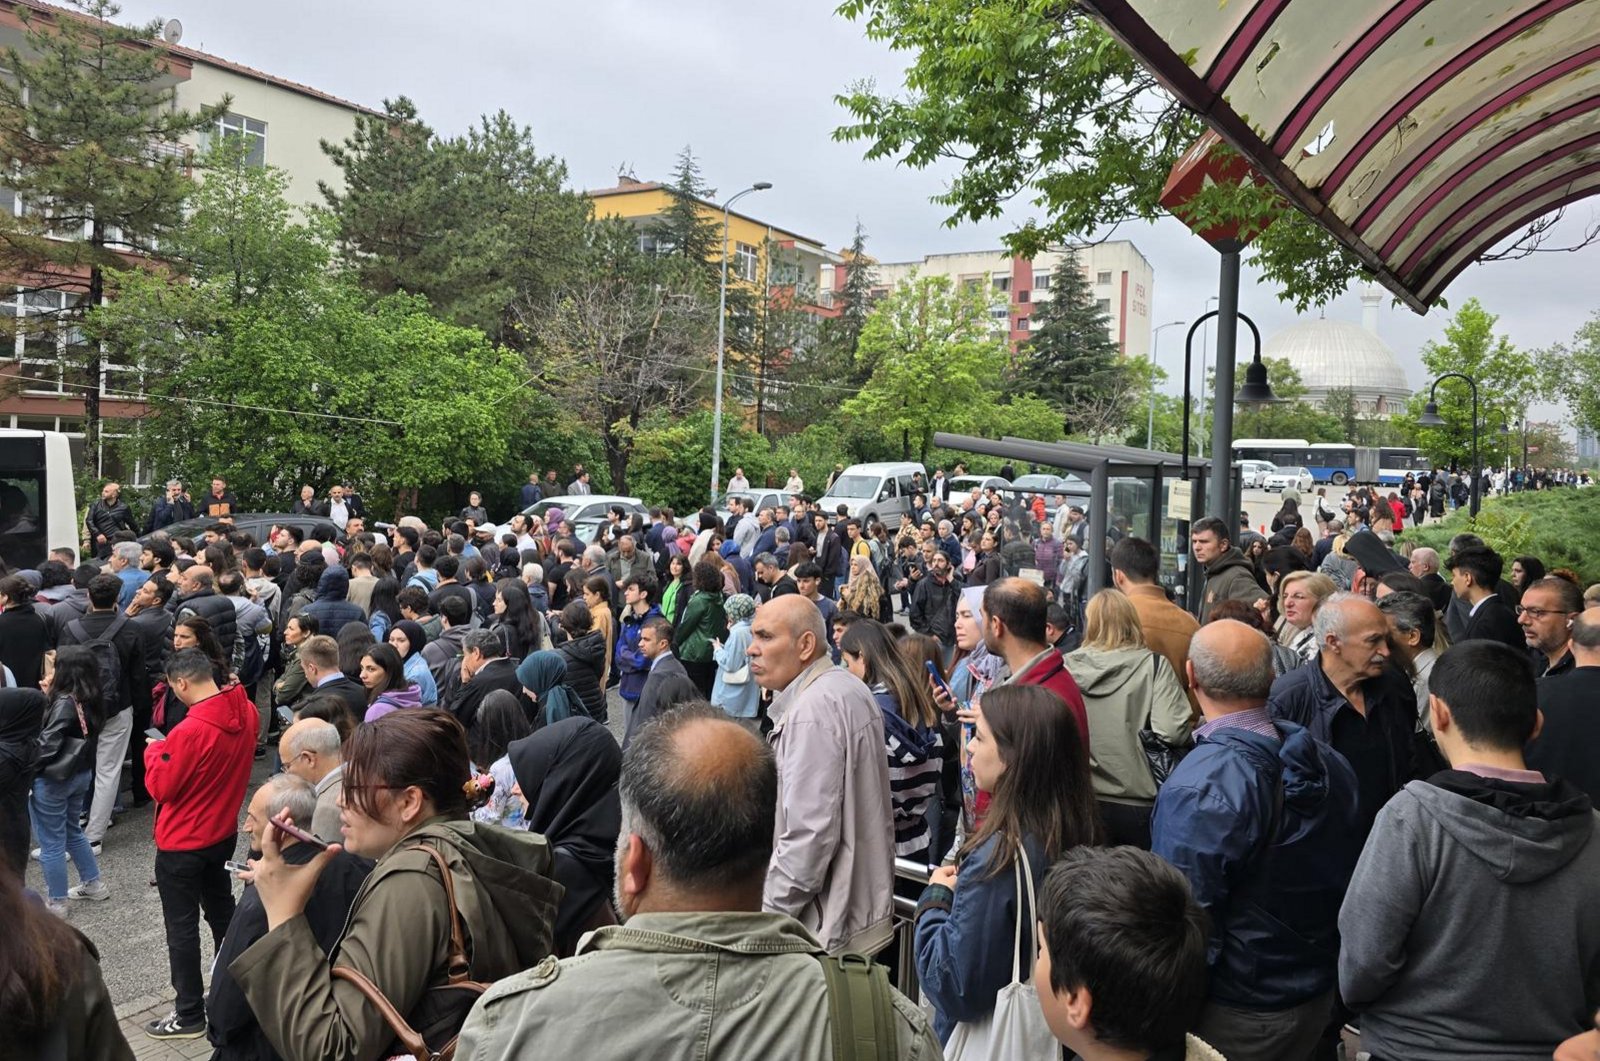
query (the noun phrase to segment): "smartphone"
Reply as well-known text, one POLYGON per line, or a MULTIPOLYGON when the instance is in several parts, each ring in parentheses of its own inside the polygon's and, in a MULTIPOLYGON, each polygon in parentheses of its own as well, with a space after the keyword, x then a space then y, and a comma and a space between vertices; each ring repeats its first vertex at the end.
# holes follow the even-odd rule
POLYGON ((925 666, 934 683, 955 703, 956 699, 948 684, 935 664, 930 660, 925 662, 925 666))
POLYGON ((322 850, 326 850, 330 845, 326 842, 290 823, 285 823, 273 818, 270 823, 280 831, 296 839, 310 844, 322 850))
POLYGON ((248 871, 250 868, 247 863, 238 862, 230 860, 224 863, 225 870, 230 874, 236 874, 242 872, 248 871))
POLYGON ((148 741, 160 741, 166 739, 166 735, 159 729, 155 727, 151 727, 145 731, 145 735, 148 741))
POLYGON ((275 709, 280 722, 286 727, 295 724, 296 720, 295 713, 292 708, 287 705, 280 705, 275 709))

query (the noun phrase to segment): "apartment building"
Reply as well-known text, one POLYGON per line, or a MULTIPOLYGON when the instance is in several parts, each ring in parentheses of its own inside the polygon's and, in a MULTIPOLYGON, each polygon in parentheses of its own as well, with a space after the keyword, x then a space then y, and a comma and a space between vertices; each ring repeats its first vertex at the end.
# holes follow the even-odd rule
MULTIPOLYGON (((340 142, 352 133, 357 114, 379 112, 286 79, 178 44, 150 42, 165 51, 177 108, 192 110, 231 98, 230 110, 211 128, 168 148, 186 158, 203 151, 215 136, 242 136, 250 142, 250 161, 275 166, 287 173, 289 199, 304 206, 320 202, 319 181, 339 185, 343 174, 321 151, 320 141, 340 142)), ((83 393, 92 381, 73 378, 63 354, 76 337, 65 328, 53 333, 19 328, 9 359, 0 352, 0 377, 21 377, 0 382, 0 427, 55 430, 68 434, 78 462, 83 444, 83 393)), ((144 411, 136 396, 143 393, 143 378, 135 366, 107 363, 100 381, 104 441, 98 461, 99 473, 133 485, 146 485, 152 477, 149 468, 123 466, 113 444, 144 411)), ((0 296, 0 311, 22 318, 64 310, 80 296, 69 290, 34 290, 15 286, 0 296)), ((23 28, 17 10, 26 8, 52 16, 76 17, 46 5, 16 0, 0 0, 0 48, 23 46, 23 28)), ((11 189, 0 188, 0 209, 19 215, 29 207, 11 189)))
MULTIPOLYGON (((1066 255, 1064 250, 1048 250, 1031 260, 1015 257, 1000 249, 928 255, 917 261, 883 262, 874 266, 882 294, 907 281, 913 275, 946 277, 959 284, 986 286, 994 295, 991 311, 997 330, 1004 331, 1014 344, 1028 339, 1036 304, 1049 296, 1052 277, 1066 255)), ((1131 241, 1122 240, 1075 247, 1078 263, 1100 307, 1109 317, 1108 330, 1124 357, 1148 357, 1151 346, 1151 320, 1154 274, 1151 264, 1131 241)), ((829 288, 842 289, 846 270, 840 267, 826 278, 829 288)))

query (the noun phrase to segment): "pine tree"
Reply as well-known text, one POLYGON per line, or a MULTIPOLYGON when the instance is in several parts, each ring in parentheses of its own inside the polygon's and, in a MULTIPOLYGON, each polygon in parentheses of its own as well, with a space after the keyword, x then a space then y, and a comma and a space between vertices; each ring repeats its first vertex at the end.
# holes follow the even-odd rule
POLYGON ((1107 401, 1127 390, 1126 367, 1121 361, 1118 345, 1109 336, 1109 316, 1098 307, 1090 286, 1079 267, 1076 254, 1068 248, 1051 278, 1050 298, 1037 301, 1032 315, 1033 328, 1029 339, 1021 346, 1010 390, 1014 394, 1033 392, 1060 411, 1068 434, 1089 428, 1104 429, 1100 411, 1107 401))
POLYGON ((84 471, 98 469, 103 351, 100 344, 81 341, 85 313, 106 297, 106 271, 124 265, 120 253, 149 254, 182 219, 183 203, 194 186, 184 172, 180 138, 216 126, 229 101, 193 112, 178 109, 157 22, 131 28, 113 23, 121 9, 109 0, 67 0, 67 11, 36 11, 20 5, 14 10, 23 27, 23 44, 2 53, 8 76, 0 78, 0 163, 11 191, 21 200, 21 217, 0 209, 0 268, 7 276, 43 278, 25 292, 31 314, 6 323, 47 348, 65 336, 64 380, 83 395, 85 422, 84 471))
POLYGON ((721 218, 714 218, 703 208, 714 201, 716 190, 705 183, 691 147, 686 146, 680 154, 672 179, 665 187, 671 201, 668 209, 650 224, 648 232, 656 241, 658 254, 680 257, 703 267, 705 280, 712 289, 719 284, 718 270, 723 257, 721 218))
POLYGON ((861 331, 872 310, 872 291, 878 281, 873 259, 866 254, 867 236, 864 227, 858 219, 851 245, 847 252, 848 262, 845 283, 836 297, 841 305, 841 312, 835 320, 834 340, 846 358, 846 364, 853 366, 849 382, 862 385, 870 376, 877 365, 859 363, 857 356, 861 331))

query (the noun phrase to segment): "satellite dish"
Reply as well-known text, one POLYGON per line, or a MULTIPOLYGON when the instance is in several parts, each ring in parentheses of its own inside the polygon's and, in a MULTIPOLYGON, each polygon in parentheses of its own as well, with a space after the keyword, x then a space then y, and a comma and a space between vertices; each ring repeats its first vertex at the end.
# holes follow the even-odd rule
POLYGON ((167 43, 175 45, 181 41, 183 32, 182 24, 178 19, 174 18, 169 20, 163 25, 162 36, 167 43))

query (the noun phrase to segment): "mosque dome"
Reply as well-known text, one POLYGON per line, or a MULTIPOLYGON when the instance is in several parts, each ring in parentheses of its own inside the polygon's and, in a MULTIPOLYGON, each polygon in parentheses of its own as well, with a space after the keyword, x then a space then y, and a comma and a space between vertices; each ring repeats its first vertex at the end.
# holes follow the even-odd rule
POLYGON ((1304 400, 1318 405, 1334 390, 1349 389, 1354 395, 1358 410, 1367 415, 1384 416, 1403 408, 1412 392, 1405 374, 1391 350, 1371 328, 1346 321, 1315 319, 1302 321, 1273 335, 1263 346, 1263 356, 1284 359, 1297 370, 1307 391, 1304 400))

